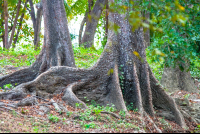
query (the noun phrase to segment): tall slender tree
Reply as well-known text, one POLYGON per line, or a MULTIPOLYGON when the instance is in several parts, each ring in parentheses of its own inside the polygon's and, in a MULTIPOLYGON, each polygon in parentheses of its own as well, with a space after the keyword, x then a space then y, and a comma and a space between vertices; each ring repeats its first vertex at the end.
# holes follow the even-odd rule
POLYGON ((7 49, 9 49, 8 42, 8 4, 7 0, 4 0, 4 16, 5 22, 4 20, 5 26, 5 28, 4 33, 5 31, 4 38, 4 46, 3 47, 7 49))
MULTIPOLYGON (((92 10, 88 15, 87 22, 86 21, 86 26, 83 36, 81 40, 81 44, 85 45, 83 46, 88 48, 91 47, 93 45, 94 41, 95 32, 97 27, 98 22, 103 10, 106 3, 105 0, 97 0, 92 10)), ((79 41, 80 39, 82 37, 79 37, 79 41)))

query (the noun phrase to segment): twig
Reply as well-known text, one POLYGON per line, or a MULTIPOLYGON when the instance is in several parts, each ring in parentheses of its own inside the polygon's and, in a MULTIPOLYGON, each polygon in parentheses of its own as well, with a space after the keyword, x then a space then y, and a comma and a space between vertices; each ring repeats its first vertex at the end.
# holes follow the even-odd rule
POLYGON ((0 106, 0 108, 2 108, 6 109, 10 111, 15 111, 18 115, 19 113, 12 109, 2 106, 0 106))
POLYGON ((15 113, 16 113, 21 116, 23 117, 34 118, 44 120, 48 120, 44 118, 42 118, 31 116, 23 115, 19 113, 14 110, 6 107, 0 106, 0 108, 2 108, 6 109, 10 111, 15 111, 15 113))
POLYGON ((109 114, 118 119, 120 119, 120 117, 114 113, 105 111, 101 111, 102 114, 109 114))
POLYGON ((158 133, 162 133, 162 132, 152 120, 147 114, 145 111, 143 112, 144 114, 148 119, 154 126, 156 130, 158 133))
POLYGON ((55 107, 56 111, 57 109, 59 113, 62 112, 57 103, 56 103, 52 98, 50 102, 52 102, 54 107, 55 107))

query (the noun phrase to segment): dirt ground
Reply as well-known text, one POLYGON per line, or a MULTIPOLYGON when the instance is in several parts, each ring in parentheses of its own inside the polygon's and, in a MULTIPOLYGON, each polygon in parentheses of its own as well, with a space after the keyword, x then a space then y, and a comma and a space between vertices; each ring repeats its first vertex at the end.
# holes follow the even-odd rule
MULTIPOLYGON (((186 122, 189 129, 183 129, 178 125, 175 122, 167 120, 161 117, 150 118, 155 123, 153 123, 146 117, 141 117, 140 113, 137 113, 137 111, 129 111, 129 115, 124 118, 116 118, 111 114, 99 113, 98 115, 94 113, 90 115, 96 117, 92 120, 84 120, 81 118, 83 113, 87 112, 86 111, 79 109, 71 107, 63 103, 64 107, 69 111, 67 112, 61 112, 63 113, 58 112, 52 104, 47 104, 51 101, 49 100, 38 99, 39 104, 30 106, 23 107, 13 108, 7 106, 1 107, 0 105, 0 133, 27 133, 25 132, 34 133, 43 133, 41 132, 48 133, 155 133, 159 132, 155 129, 155 125, 164 133, 188 133, 186 132, 193 133, 200 133, 200 124, 196 124, 192 122, 186 122), (41 116, 40 110, 41 112, 40 105, 48 105, 50 112, 42 115, 41 116)), ((62 94, 58 95, 53 97, 54 102, 61 103, 62 101, 62 94)), ((179 95, 179 97, 188 94, 188 93, 184 91, 180 91, 172 94, 173 97, 179 95)), ((15 71, 20 68, 6 67, 7 70, 4 70, 8 73, 11 73, 15 71)), ((13 103, 17 103, 17 101, 0 100, 0 103, 9 104, 13 103)), ((119 117, 122 117, 117 111, 113 113, 119 117)), ((0 91, 3 92, 3 90, 0 91)))

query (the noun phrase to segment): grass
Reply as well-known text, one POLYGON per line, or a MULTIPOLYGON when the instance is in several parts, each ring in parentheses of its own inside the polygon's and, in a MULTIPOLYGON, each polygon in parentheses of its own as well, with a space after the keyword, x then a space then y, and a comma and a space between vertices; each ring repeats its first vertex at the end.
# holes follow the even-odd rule
MULTIPOLYGON (((38 55, 40 51, 35 51, 33 47, 30 45, 23 45, 17 47, 13 50, 8 51, 0 49, 0 72, 2 72, 5 70, 1 69, 6 66, 12 66, 16 67, 29 66, 36 60, 36 56, 38 55)), ((79 47, 73 47, 74 53, 75 62, 77 67, 82 68, 88 68, 92 66, 98 60, 100 56, 103 51, 103 48, 98 49, 98 50, 93 47, 89 48, 79 47)), ((152 57, 149 56, 149 51, 147 48, 146 52, 147 57, 147 61, 149 64, 156 78, 159 80, 161 79, 164 68, 164 64, 163 66, 164 61, 156 62, 152 61, 152 57)), ((200 75, 200 63, 198 58, 192 61, 192 63, 193 65, 190 72, 192 77, 195 78, 200 79, 199 77, 200 75)))
MULTIPOLYGON (((0 67, 9 66, 19 67, 24 66, 29 66, 36 60, 36 56, 38 55, 40 51, 35 51, 33 47, 23 46, 19 46, 21 47, 18 47, 13 50, 8 51, 0 49, 0 67)), ((97 60, 100 56, 103 50, 104 49, 95 50, 97 49, 91 48, 87 49, 83 47, 75 47, 73 48, 74 52, 74 55, 76 66, 80 68, 88 68, 92 66, 97 60)))
MULTIPOLYGON (((32 132, 36 133, 43 132, 91 132, 92 130, 96 130, 101 129, 107 132, 131 132, 140 130, 144 126, 140 126, 141 120, 136 118, 139 117, 137 109, 131 109, 131 104, 129 110, 130 113, 136 117, 129 119, 125 111, 117 111, 113 105, 100 106, 93 101, 87 101, 91 104, 87 104, 88 108, 89 109, 83 110, 78 109, 82 106, 80 104, 76 104, 76 108, 74 110, 70 110, 63 115, 53 113, 49 113, 46 118, 46 121, 42 121, 37 119, 20 117, 15 111, 11 111, 10 113, 6 112, 0 113, 0 132, 32 132), (112 112, 118 115, 121 119, 117 119, 112 116, 108 114, 101 114, 102 111, 112 112)), ((21 46, 14 50, 8 51, 4 51, 0 48, 0 72, 2 67, 9 66, 21 67, 22 66, 29 66, 35 61, 36 57, 39 53, 39 51, 35 51, 32 47, 25 46, 21 46)), ((97 50, 93 48, 86 49, 82 47, 73 48, 76 66, 80 68, 88 68, 92 66, 97 60, 100 56, 103 50, 103 49, 97 50)), ((151 57, 148 57, 148 50, 147 53, 147 60, 155 75, 157 79, 161 78, 163 70, 163 66, 159 63, 154 63, 150 61, 151 57)), ((160 117, 159 121, 163 127, 163 128, 167 128, 171 127, 168 122, 164 119, 160 117)), ((198 69, 194 69, 193 70, 194 77, 199 74, 198 69)), ((195 62, 196 68, 199 66, 199 62, 195 62)), ((20 112, 24 111, 24 115, 28 114, 25 110, 21 110, 20 112)), ((8 83, 7 87, 9 88, 10 86, 8 83)), ((200 127, 198 127, 196 131, 198 131, 200 127)))

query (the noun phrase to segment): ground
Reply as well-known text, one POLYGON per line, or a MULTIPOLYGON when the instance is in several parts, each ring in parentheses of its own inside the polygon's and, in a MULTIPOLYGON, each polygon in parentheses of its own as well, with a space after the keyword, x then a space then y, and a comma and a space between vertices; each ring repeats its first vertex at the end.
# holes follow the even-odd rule
MULTIPOLYGON (((101 107, 94 103, 92 105, 88 105, 88 109, 84 110, 79 109, 79 104, 76 105, 76 108, 73 108, 65 104, 62 100, 62 94, 53 97, 53 100, 59 105, 63 105, 67 109, 66 111, 58 112, 51 101, 43 98, 37 98, 38 102, 36 105, 14 108, 7 106, 1 106, 1 101, 8 104, 12 103, 16 103, 17 101, 0 100, 0 132, 10 132, 14 133, 19 132, 57 132, 69 132, 76 133, 85 132, 94 133, 92 132, 103 133, 105 132, 110 133, 138 133, 136 132, 143 133, 147 132, 150 133, 157 132, 154 126, 153 121, 162 132, 177 133, 184 133, 189 132, 194 133, 200 133, 200 124, 196 124, 192 122, 186 122, 189 128, 186 130, 181 129, 175 122, 164 119, 166 118, 155 116, 157 117, 149 119, 146 117, 141 117, 137 110, 131 111, 127 114, 123 111, 117 111, 111 106, 101 107), (45 110, 41 108, 43 106, 48 107, 48 112, 44 112, 45 110)), ((11 65, 7 65, 1 68, 1 72, 0 76, 6 74, 11 73, 23 67, 15 67, 11 65)), ((179 91, 170 95, 173 97, 186 97, 190 93, 183 91, 179 91)), ((197 99, 200 99, 200 96, 197 92, 196 95, 197 99)), ((23 56, 17 58, 21 59, 27 59, 23 56)), ((4 92, 4 90, 0 90, 0 92, 4 92)), ((196 103, 191 101, 190 101, 192 103, 196 103)))

